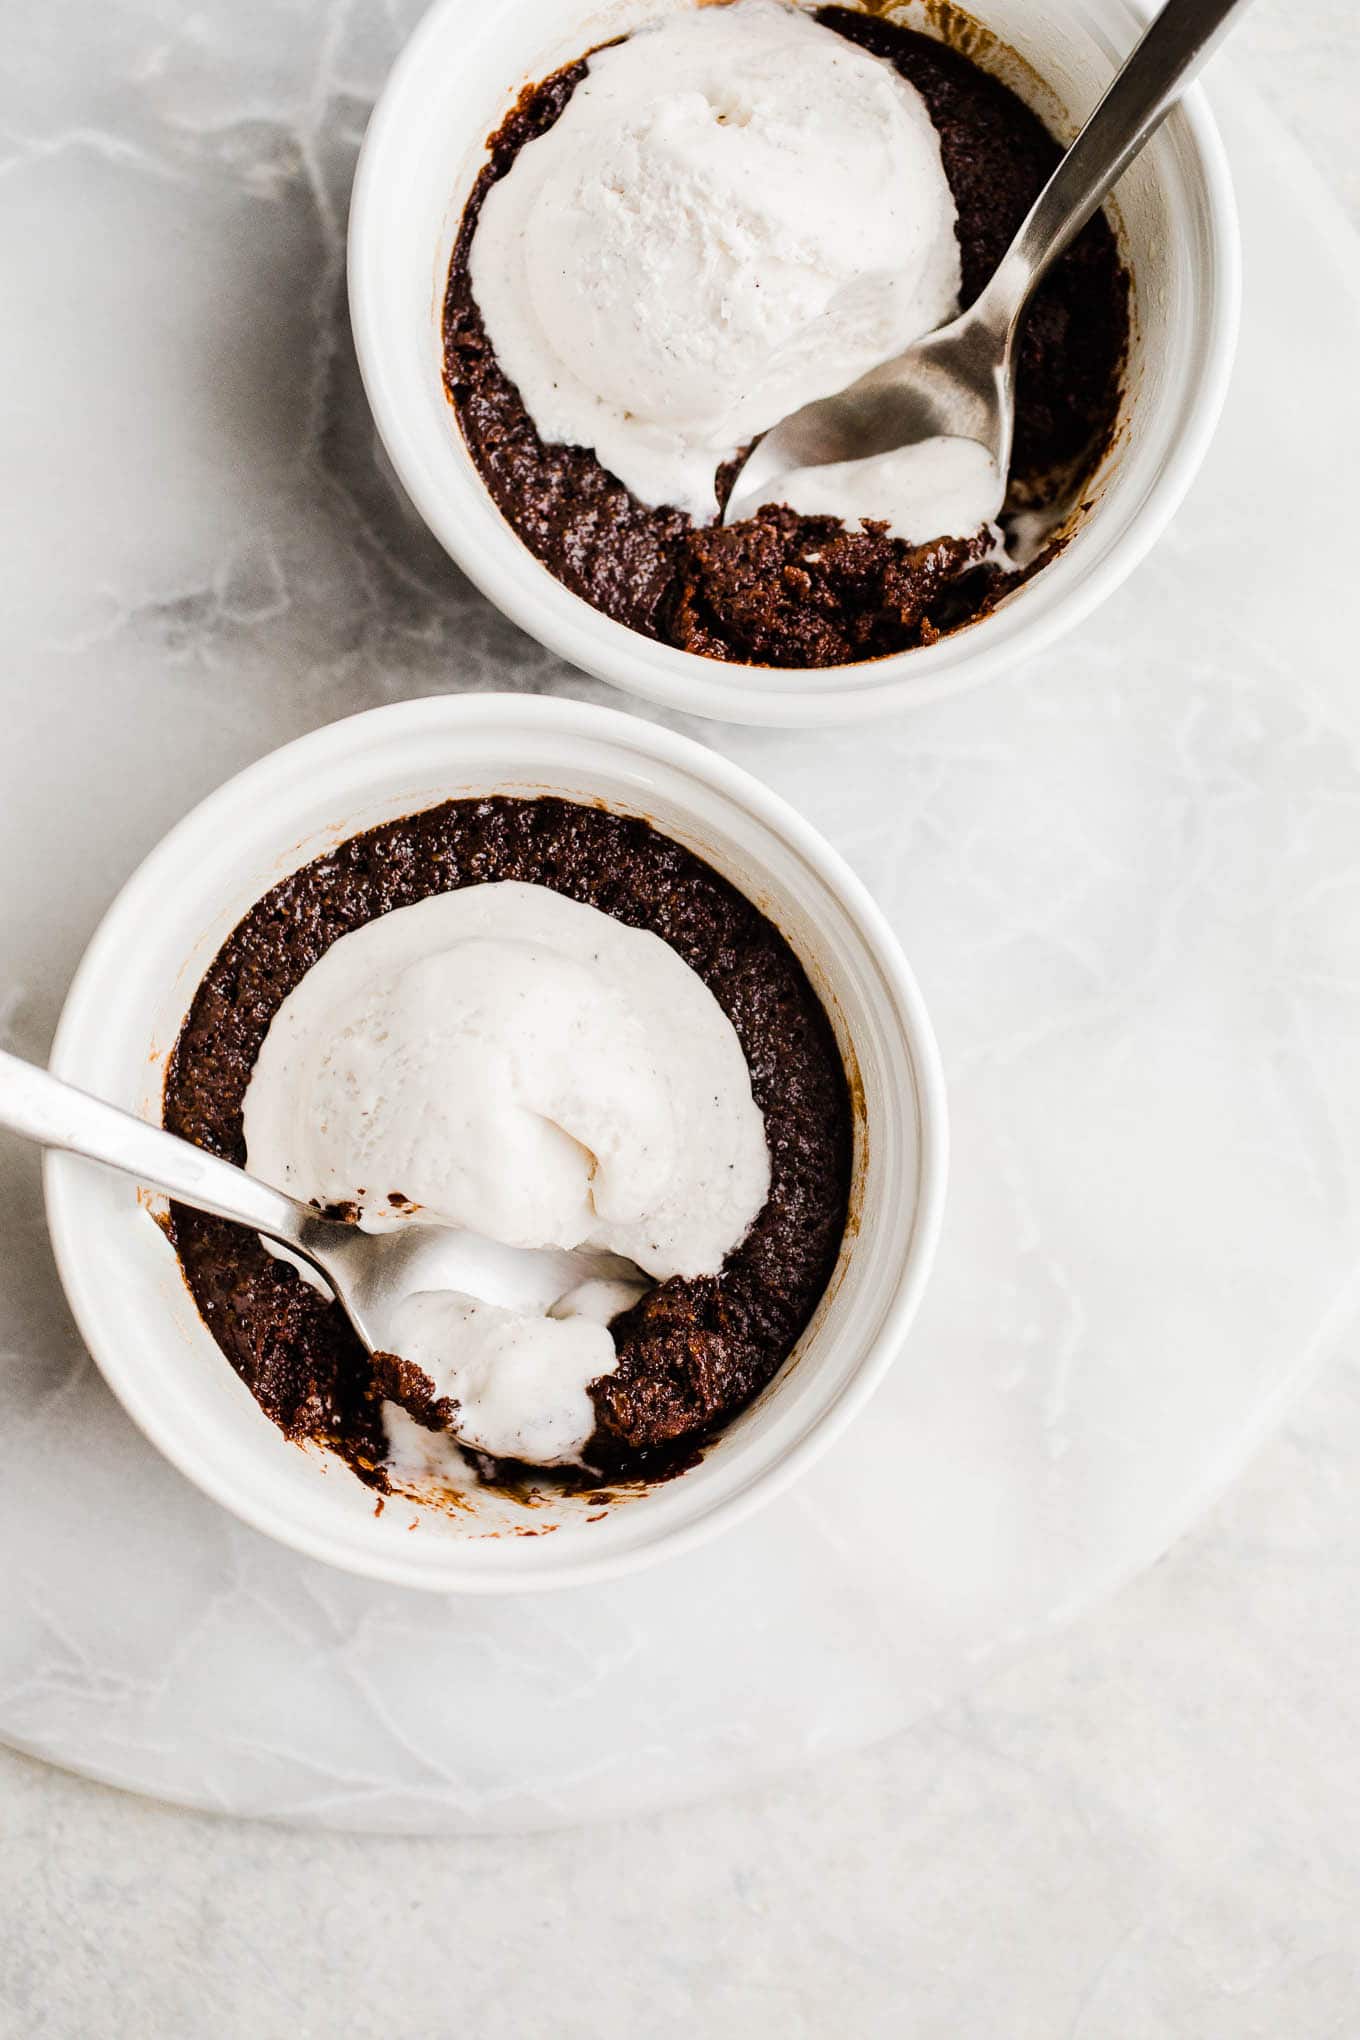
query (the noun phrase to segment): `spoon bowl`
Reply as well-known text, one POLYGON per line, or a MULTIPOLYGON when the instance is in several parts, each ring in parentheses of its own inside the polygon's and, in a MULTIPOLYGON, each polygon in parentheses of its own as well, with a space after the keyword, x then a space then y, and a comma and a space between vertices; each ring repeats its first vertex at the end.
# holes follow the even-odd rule
POLYGON ((741 467, 722 514, 726 526, 751 517, 765 503, 776 499, 780 479, 797 470, 868 459, 935 438, 967 439, 985 447, 1000 478, 1008 472, 1014 416, 1012 352, 1005 335, 997 336, 981 304, 925 338, 902 356, 869 372, 835 396, 808 404, 763 435, 741 467))

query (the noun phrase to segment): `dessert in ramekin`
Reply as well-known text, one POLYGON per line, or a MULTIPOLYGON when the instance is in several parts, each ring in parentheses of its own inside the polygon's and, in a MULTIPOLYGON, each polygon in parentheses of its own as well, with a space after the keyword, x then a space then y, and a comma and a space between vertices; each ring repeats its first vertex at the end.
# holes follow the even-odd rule
MULTIPOLYGON (((945 1171, 944 1104, 936 1050, 917 990, 890 931, 844 863, 793 813, 749 776, 684 739, 610 712, 556 700, 472 695, 377 710, 302 738, 241 775, 188 816, 130 881, 93 942, 69 996, 52 1058, 59 1075, 158 1119, 171 1055, 206 981, 210 999, 226 995, 211 971, 261 900, 348 845, 455 802, 508 803, 507 815, 549 803, 599 815, 627 841, 650 829, 771 925, 817 1004, 844 1077, 850 1154, 845 1224, 808 1321, 774 1376, 668 1479, 647 1480, 644 1467, 616 1480, 473 1483, 453 1500, 405 1477, 374 1493, 332 1449, 291 1439, 269 1418, 208 1330, 170 1244, 130 1186, 62 1156, 48 1158, 49 1212, 60 1268, 83 1332, 105 1375, 135 1418, 176 1465, 248 1521, 299 1548, 360 1572, 432 1588, 500 1591, 596 1578, 685 1546, 775 1491, 835 1435, 895 1355, 922 1289, 938 1229, 945 1171)), ((394 909, 400 905, 401 857, 385 861, 394 909)), ((381 1183, 388 1204, 410 1185, 381 1183)))
MULTIPOLYGON (((830 534, 834 558, 805 531, 762 530, 745 554, 716 537, 688 547, 686 572, 654 587, 655 531, 617 513, 618 489, 599 488, 598 523, 612 526, 614 591, 604 553, 597 584, 582 563, 600 533, 572 513, 564 541, 572 557, 554 557, 553 505, 522 494, 520 516, 498 464, 514 436, 509 412, 478 419, 468 321, 453 335, 452 380, 473 444, 459 427, 444 381, 451 260, 457 285, 460 235, 520 99, 616 37, 644 38, 690 13, 684 0, 631 0, 597 9, 527 2, 488 16, 439 0, 395 68, 370 125, 356 182, 350 237, 351 308, 361 365, 377 424, 401 482, 437 536, 484 591, 547 645, 615 684, 685 709, 752 722, 812 723, 883 713, 1003 669, 1078 619, 1136 563, 1176 506, 1203 452, 1226 385, 1237 310, 1237 247, 1231 193, 1214 129, 1193 92, 1127 175, 1110 210, 1120 270, 1129 279, 1128 336, 1113 423, 1041 570, 992 585, 982 560, 948 560, 937 542, 922 569, 944 589, 939 600, 830 534), (817 666, 838 641, 874 652, 903 624, 911 648, 817 666), (728 658, 795 657, 800 641, 809 645, 808 664, 727 663, 728 658), (840 596, 856 575, 864 595, 857 617, 840 596), (899 620, 885 634, 872 611, 879 600, 899 620), (803 627, 810 612, 830 619, 830 636, 803 627)), ((824 35, 850 50, 901 30, 933 39, 1037 115, 1059 141, 1070 137, 1138 27, 1124 0, 1076 0, 1059 10, 999 0, 978 20, 959 11, 906 3, 824 35)), ((1059 344, 1054 389, 1065 402, 1081 380, 1076 354, 1059 344)), ((590 290, 575 243, 564 245, 565 291, 590 290)), ((1108 398, 1109 345, 1100 354, 1090 425, 1108 398)), ((1097 291, 1071 300, 1064 316, 1098 305, 1097 291)), ((629 496, 643 502, 647 477, 636 471, 629 496)), ((618 180, 620 204, 632 206, 637 191, 618 180)))

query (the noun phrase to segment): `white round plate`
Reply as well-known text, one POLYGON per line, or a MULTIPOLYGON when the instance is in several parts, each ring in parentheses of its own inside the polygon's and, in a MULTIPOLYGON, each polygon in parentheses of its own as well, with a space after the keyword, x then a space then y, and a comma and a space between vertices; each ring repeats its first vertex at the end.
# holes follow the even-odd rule
MULTIPOLYGON (((516 1600, 444 1600, 343 1576, 244 1529, 162 1462, 100 1384, 63 1307, 43 1228, 36 1156, 0 1144, 0 1738, 123 1786, 224 1811, 382 1830, 474 1830, 566 1822, 695 1796, 891 1730, 1155 1558, 1234 1471, 1354 1312, 1360 1251, 1360 695, 1350 467, 1339 451, 1360 444, 1360 265, 1326 198, 1259 108, 1225 101, 1247 245, 1243 351, 1225 422, 1200 484, 1159 549, 1099 616, 1014 678, 880 726, 803 735, 695 726, 788 797, 848 855, 898 926, 941 1034, 956 1134, 951 1207, 915 1353, 805 1484, 709 1548, 614 1584, 516 1600)), ((0 181, 9 316, 0 330, 0 440, 8 512, 0 568, 7 647, 0 765, 1 1033, 20 1053, 43 1056, 75 960, 118 883, 174 820, 231 771, 302 730, 380 700, 495 684, 604 697, 502 622, 402 514, 378 473, 343 323, 343 205, 364 110, 396 43, 388 9, 266 11, 255 30, 221 0, 171 30, 153 0, 131 0, 102 17, 99 47, 62 43, 58 7, 18 37, 0 92, 0 127, 38 138, 0 181)))

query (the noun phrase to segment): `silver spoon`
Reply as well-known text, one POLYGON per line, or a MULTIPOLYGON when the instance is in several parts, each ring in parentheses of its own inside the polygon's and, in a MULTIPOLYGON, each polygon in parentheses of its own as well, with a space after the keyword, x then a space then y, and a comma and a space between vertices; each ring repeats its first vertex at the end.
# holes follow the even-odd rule
POLYGON ((0 1125, 42 1146, 74 1153, 119 1171, 190 1206, 261 1233, 306 1262, 323 1279, 369 1353, 383 1350, 380 1331, 389 1309, 410 1287, 404 1271, 416 1243, 435 1229, 408 1224, 394 1233, 368 1234, 355 1226, 320 1216, 313 1208, 272 1188, 236 1166, 89 1094, 6 1052, 0 1051, 0 1125))
POLYGON ((1161 122, 1249 0, 1167 0, 1040 193, 993 276, 969 310, 833 396, 810 403, 764 433, 740 469, 724 510, 724 525, 750 517, 763 504, 779 501, 778 482, 793 470, 869 458, 940 435, 980 442, 992 455, 1003 482, 1009 471, 1014 417, 1014 342, 1024 306, 1046 270, 1065 251, 1161 122))

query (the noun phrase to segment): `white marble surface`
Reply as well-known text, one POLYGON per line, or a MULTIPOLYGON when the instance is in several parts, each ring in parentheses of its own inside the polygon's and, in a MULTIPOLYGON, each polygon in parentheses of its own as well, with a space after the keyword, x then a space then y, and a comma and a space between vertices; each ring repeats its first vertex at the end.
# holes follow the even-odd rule
POLYGON ((867 1754, 825 1761, 791 1782, 686 1811, 551 1836, 437 1841, 318 1835, 167 1810, 0 1753, 0 2032, 74 2040, 327 2040, 334 2034, 633 2040, 1156 2040, 1353 2040, 1360 1992, 1360 1778, 1359 1511, 1360 1371, 1352 1362, 1321 1382, 1211 1521, 1108 1607, 959 1705, 867 1754))
MULTIPOLYGON (((933 1009, 952 1097, 953 1181, 936 1272, 912 1338, 863 1422, 778 1503, 710 1548, 645 1575, 561 1597, 442 1602, 346 1578, 248 1532, 156 1459, 79 1356, 28 1198, 36 1158, 9 1142, 0 1151, 0 1192, 25 1211, 33 1246, 0 1271, 0 1321, 13 1354, 0 1386, 0 1739, 115 1783, 217 1810, 387 1831, 501 1831, 675 1803, 871 1739, 924 1714, 1155 1559, 1238 1467, 1299 1373, 1328 1352, 1360 1299, 1360 1090, 1338 1045, 1354 1022, 1354 960, 1345 908, 1357 706, 1342 653, 1360 636, 1346 478, 1315 437, 1257 430, 1307 387, 1337 379, 1332 428, 1360 440, 1360 389, 1343 381, 1360 329, 1330 244, 1291 211, 1280 147, 1234 110, 1249 281, 1245 339, 1224 425, 1194 496, 1134 585, 1028 673, 876 729, 784 734, 704 726, 705 741, 751 764, 844 847, 899 929, 933 1009), (1272 499, 1313 506, 1310 588, 1244 569, 1272 499), (1322 321, 1305 360, 1278 304, 1306 293, 1322 321)), ((18 305, 6 342, 57 420, 32 519, 80 508, 80 541, 5 561, 12 640, 43 718, 16 727, 0 763, 0 869, 15 873, 6 939, 17 1039, 37 1049, 76 959, 61 920, 78 899, 97 909, 142 848, 143 820, 220 762, 224 710, 252 751, 373 694, 499 683, 583 686, 504 627, 396 512, 376 476, 343 333, 310 298, 311 264, 294 249, 269 295, 258 268, 273 202, 252 194, 239 233, 222 237, 235 295, 217 285, 223 164, 161 191, 139 165, 129 206, 105 162, 79 183, 105 252, 87 284, 108 376, 55 384, 66 329, 42 297, 55 258, 17 231, 77 143, 15 164, 0 199, 18 305), (315 421, 278 460, 252 433, 248 399, 293 376, 316 395, 315 421), (216 400, 217 363, 259 332, 278 299, 295 323, 216 400), (154 475, 131 463, 127 418, 164 437, 154 475), (139 763, 134 785, 108 776, 112 743, 139 763), (52 835, 52 786, 79 792, 52 835), (153 318, 163 274, 177 315, 153 318), (167 558, 191 594, 166 599, 167 558)), ((196 71, 157 68, 152 164, 165 166, 196 71)), ((22 469, 26 413, 5 423, 6 464, 22 469)), ((293 175, 286 203, 304 208, 312 185, 293 175)))
MULTIPOLYGON (((1360 1885, 1354 1784, 1357 1543, 1350 1504, 1360 1429, 1353 1374, 1339 1364, 1210 1526, 1101 1616, 991 1682, 981 1695, 872 1755, 822 1767, 787 1788, 644 1824, 529 1842, 416 1844, 303 1837, 167 1814, 8 1758, 4 1768, 0 1998, 14 2032, 318 2031, 388 2027, 541 2030, 551 2017, 568 2031, 738 2031, 903 2030, 922 2033, 1305 2034, 1352 2031, 1357 1988, 1352 1921, 1360 1885), (373 1979, 391 1974, 395 1952, 398 1996, 379 1999, 373 1979)), ((168 580, 161 628, 185 628, 224 659, 236 654, 229 626, 279 600, 279 586, 241 533, 248 562, 190 613, 168 580)), ((1311 74, 1316 134, 1344 139, 1345 51, 1338 11, 1330 65, 1318 70, 1300 7, 1286 36, 1264 8, 1262 79, 1287 95, 1287 51, 1311 74)), ((204 696, 204 784, 249 746, 249 687, 216 703, 204 696)), ((77 940, 94 888, 70 905, 58 939, 77 940)), ((166 552, 200 504, 166 507, 166 552)), ((106 631, 115 675, 121 642, 108 612, 72 628, 106 631)), ((362 634, 333 684, 361 688, 362 634)), ((118 758, 116 716, 104 733, 115 781, 138 761, 118 758)), ((52 692, 35 690, 21 713, 53 714, 52 692)), ((288 563, 288 588, 308 590, 306 562, 288 563)), ((13 1014, 21 1040, 50 1016, 13 1014)))

